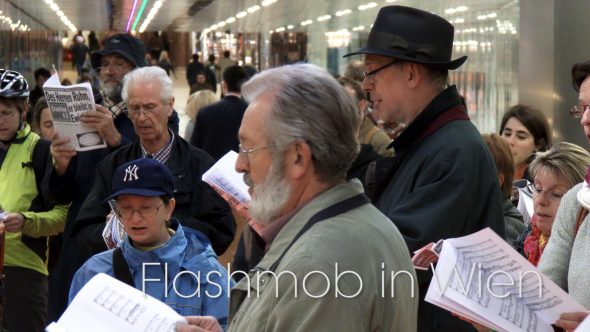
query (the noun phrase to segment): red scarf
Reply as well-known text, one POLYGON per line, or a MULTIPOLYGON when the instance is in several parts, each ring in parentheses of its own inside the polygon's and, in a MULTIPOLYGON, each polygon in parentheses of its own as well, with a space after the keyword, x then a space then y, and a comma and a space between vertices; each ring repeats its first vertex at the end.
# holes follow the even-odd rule
POLYGON ((533 215, 531 222, 532 227, 531 232, 525 239, 524 244, 524 253, 530 263, 531 262, 534 266, 537 266, 544 249, 549 239, 549 236, 542 233, 540 229, 536 225, 536 215, 533 215))

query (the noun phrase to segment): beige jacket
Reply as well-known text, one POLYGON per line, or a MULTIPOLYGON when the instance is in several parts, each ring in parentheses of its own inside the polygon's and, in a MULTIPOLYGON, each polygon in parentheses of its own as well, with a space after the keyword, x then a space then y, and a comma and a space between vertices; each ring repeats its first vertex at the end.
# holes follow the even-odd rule
POLYGON ((267 253, 257 267, 250 272, 250 278, 243 278, 231 292, 229 331, 243 332, 280 331, 416 331, 418 297, 415 271, 412 266, 409 252, 401 235, 393 223, 382 214, 370 203, 316 224, 299 238, 283 258, 275 271, 276 279, 268 272, 264 273, 279 257, 295 235, 314 214, 327 207, 362 192, 363 188, 357 179, 334 187, 318 196, 297 212, 278 234, 267 253), (406 271, 396 275, 395 281, 392 281, 392 273, 406 271), (336 277, 336 266, 341 277, 336 277), (416 292, 411 296, 412 287, 416 292))

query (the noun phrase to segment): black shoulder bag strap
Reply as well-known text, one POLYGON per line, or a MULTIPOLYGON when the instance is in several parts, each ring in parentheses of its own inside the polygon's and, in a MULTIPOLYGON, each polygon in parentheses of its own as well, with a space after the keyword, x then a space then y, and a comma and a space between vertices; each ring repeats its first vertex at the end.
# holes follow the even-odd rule
POLYGON ((344 213, 366 204, 370 202, 369 198, 363 193, 361 193, 330 206, 318 212, 310 218, 310 219, 296 235, 291 242, 282 253, 275 263, 272 264, 269 270, 274 272, 281 261, 287 252, 300 237, 314 225, 319 222, 336 216, 344 213))
MULTIPOLYGON (((34 170, 36 181, 38 191, 41 192, 41 182, 42 182, 50 155, 50 146, 51 142, 47 140, 40 138, 37 142, 33 150, 31 164, 34 170)), ((23 167, 27 167, 26 163, 23 163, 23 167)))
POLYGON ((120 247, 117 247, 113 252, 113 265, 114 277, 119 280, 135 288, 135 286, 132 275, 131 275, 128 264, 124 256, 120 247))

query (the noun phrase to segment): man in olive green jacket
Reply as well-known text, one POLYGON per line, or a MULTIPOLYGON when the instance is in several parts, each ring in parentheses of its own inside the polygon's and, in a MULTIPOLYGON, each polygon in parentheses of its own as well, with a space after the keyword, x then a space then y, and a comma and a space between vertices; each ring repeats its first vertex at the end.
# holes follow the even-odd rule
MULTIPOLYGON (((356 133, 360 120, 353 101, 327 72, 313 65, 300 64, 268 70, 257 75, 243 87, 242 92, 250 102, 239 131, 240 152, 235 169, 243 174, 252 196, 248 211, 261 227, 254 227, 264 241, 266 254, 257 266, 244 277, 231 292, 229 331, 416 331, 418 299, 416 277, 405 242, 394 224, 371 205, 358 181, 345 181, 346 173, 359 149, 356 133)), ((179 331, 219 331, 219 326, 208 317, 188 317, 191 326, 179 327, 179 331)))

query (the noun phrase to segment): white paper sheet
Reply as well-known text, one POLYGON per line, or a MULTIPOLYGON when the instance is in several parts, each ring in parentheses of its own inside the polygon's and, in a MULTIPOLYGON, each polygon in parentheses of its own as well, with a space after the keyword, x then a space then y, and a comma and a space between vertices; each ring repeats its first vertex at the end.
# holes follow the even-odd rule
POLYGON ((165 304, 146 294, 110 276, 100 273, 91 279, 79 292, 57 323, 53 323, 47 327, 46 332, 72 332, 77 331, 94 332, 115 331, 138 332, 175 331, 177 322, 187 323, 185 319, 165 304))
POLYGON ((583 307, 545 276, 489 228, 470 235, 459 238, 445 240, 435 272, 426 296, 426 301, 465 316, 497 330, 514 332, 553 331, 550 325, 555 322, 562 313, 584 311, 583 307))
POLYGON ((575 331, 576 332, 590 332, 590 315, 586 317, 586 318, 578 327, 575 331))

